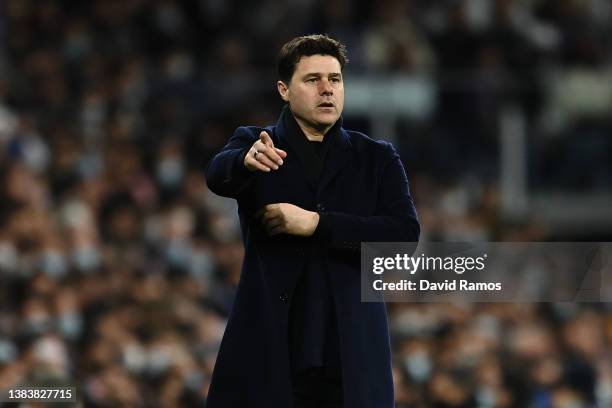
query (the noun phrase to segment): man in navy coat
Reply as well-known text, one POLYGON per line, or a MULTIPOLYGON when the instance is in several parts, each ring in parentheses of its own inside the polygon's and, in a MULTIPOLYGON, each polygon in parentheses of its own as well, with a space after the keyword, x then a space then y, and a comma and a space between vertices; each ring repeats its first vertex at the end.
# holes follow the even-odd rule
POLYGON ((360 302, 360 242, 418 242, 420 228, 404 168, 393 146, 383 141, 376 141, 361 133, 343 129, 341 115, 344 102, 343 67, 347 61, 345 45, 324 35, 297 37, 284 45, 279 55, 277 89, 286 105, 276 125, 264 128, 251 126, 239 127, 223 149, 210 162, 206 171, 208 186, 216 194, 236 198, 246 252, 240 282, 216 363, 207 400, 207 408, 246 407, 278 408, 303 407, 390 408, 394 406, 390 346, 385 303, 360 302))

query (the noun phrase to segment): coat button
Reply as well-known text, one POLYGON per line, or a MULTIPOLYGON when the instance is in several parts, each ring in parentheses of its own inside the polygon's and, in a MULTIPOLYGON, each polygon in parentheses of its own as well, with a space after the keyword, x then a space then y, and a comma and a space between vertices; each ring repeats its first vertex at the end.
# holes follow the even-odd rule
POLYGON ((279 297, 280 301, 285 302, 287 302, 289 298, 288 294, 286 293, 288 292, 282 292, 279 297))
POLYGON ((325 211, 325 207, 322 204, 318 203, 316 207, 317 211, 325 211))

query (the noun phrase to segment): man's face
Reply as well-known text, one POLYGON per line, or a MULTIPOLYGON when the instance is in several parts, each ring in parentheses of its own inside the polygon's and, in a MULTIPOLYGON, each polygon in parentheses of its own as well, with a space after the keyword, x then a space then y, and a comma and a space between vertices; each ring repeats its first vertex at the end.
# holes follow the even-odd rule
POLYGON ((327 55, 313 55, 311 56, 303 56, 296 65, 295 71, 288 85, 278 80, 278 89, 282 99, 289 103, 291 110, 298 121, 302 125, 318 131, 327 131, 337 121, 343 110, 344 98, 343 80, 339 61, 335 57, 327 55))

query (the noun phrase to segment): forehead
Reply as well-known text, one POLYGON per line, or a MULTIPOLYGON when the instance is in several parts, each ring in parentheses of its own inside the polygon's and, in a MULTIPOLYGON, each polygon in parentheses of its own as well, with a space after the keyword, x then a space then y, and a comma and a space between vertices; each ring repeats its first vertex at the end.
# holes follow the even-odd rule
POLYGON ((310 56, 302 56, 296 65, 294 75, 302 76, 311 73, 319 73, 324 74, 337 73, 341 73, 341 69, 339 61, 335 57, 328 55, 314 55, 310 56))

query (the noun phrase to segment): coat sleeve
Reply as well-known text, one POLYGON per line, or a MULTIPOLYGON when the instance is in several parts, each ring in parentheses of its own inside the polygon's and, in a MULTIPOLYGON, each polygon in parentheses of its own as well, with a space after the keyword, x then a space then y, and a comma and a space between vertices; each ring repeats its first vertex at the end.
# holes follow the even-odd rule
POLYGON ((314 236, 332 248, 354 250, 360 249, 361 242, 417 242, 420 235, 420 227, 414 203, 410 194, 408 180, 401 159, 391 144, 387 144, 390 153, 380 173, 378 201, 376 214, 371 216, 359 216, 338 212, 319 212, 320 219, 314 236))
POLYGON ((245 189, 254 178, 254 172, 250 172, 244 165, 244 158, 250 147, 256 142, 257 137, 245 127, 239 127, 220 152, 214 156, 207 166, 205 173, 207 184, 210 190, 219 195, 232 198, 237 198, 245 189))

